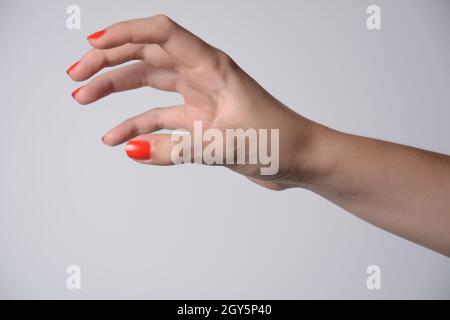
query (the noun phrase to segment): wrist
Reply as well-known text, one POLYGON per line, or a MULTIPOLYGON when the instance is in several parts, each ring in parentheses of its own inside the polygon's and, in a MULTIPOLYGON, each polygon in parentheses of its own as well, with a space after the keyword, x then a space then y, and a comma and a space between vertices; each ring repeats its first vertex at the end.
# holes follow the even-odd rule
POLYGON ((309 189, 320 188, 321 183, 335 171, 339 152, 339 140, 343 133, 341 133, 310 120, 300 117, 302 124, 298 126, 299 130, 297 134, 298 140, 295 150, 296 150, 292 165, 295 178, 295 186, 309 189))

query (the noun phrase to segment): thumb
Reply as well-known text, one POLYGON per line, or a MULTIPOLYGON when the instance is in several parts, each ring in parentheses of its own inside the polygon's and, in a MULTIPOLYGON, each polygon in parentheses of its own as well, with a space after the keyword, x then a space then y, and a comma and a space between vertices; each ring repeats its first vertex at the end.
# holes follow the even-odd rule
POLYGON ((170 165, 179 164, 187 162, 191 162, 191 154, 186 154, 184 155, 190 157, 183 162, 183 151, 178 140, 170 134, 145 134, 135 137, 134 139, 127 142, 125 149, 127 156, 140 163, 154 165, 170 165))

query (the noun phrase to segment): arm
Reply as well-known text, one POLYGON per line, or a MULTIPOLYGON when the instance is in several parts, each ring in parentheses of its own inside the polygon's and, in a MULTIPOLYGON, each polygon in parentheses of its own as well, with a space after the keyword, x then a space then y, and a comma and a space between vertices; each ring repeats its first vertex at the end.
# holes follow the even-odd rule
MULTIPOLYGON (((279 131, 279 161, 276 172, 270 175, 260 174, 263 163, 225 164, 232 170, 267 188, 279 190, 291 187, 302 187, 312 190, 361 218, 389 231, 450 256, 450 157, 386 142, 340 133, 322 126, 297 114, 272 96, 244 71, 225 53, 211 46, 167 17, 160 15, 153 17, 120 22, 88 37, 93 48, 77 63, 66 71, 74 81, 87 80, 104 68, 119 65, 132 60, 140 62, 119 67, 97 76, 71 94, 75 100, 84 105, 94 102, 112 93, 146 87, 179 93, 184 99, 183 105, 155 108, 127 120, 107 132, 102 139, 105 145, 115 146, 126 142, 127 155, 143 165, 174 165, 172 153, 177 144, 170 135, 155 133, 161 129, 186 129, 195 141, 195 122, 201 122, 204 129, 212 129, 221 134, 230 129, 258 129, 279 131)), ((194 152, 183 152, 184 157, 194 160, 194 152)), ((233 151, 232 157, 239 151, 248 151, 245 147, 233 151)), ((220 159, 224 165, 225 154, 220 159)))
POLYGON ((309 168, 305 169, 308 173, 300 185, 315 192, 362 219, 368 222, 400 236, 444 254, 450 257, 450 156, 374 139, 341 133, 319 126, 315 144, 316 151, 307 162, 311 164, 309 168))

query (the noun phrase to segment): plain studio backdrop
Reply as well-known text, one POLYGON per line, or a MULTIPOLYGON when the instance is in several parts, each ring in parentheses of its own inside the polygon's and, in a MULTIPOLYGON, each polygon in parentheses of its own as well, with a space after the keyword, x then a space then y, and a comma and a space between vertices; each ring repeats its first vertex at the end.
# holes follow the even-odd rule
POLYGON ((450 41, 450 3, 446 1, 133 1, 1 1, 0 5, 0 77, 1 103, 0 128, 0 298, 7 298, 343 298, 450 298, 450 262, 448 258, 369 225, 311 192, 299 189, 276 192, 266 190, 225 169, 199 166, 155 167, 139 165, 125 156, 123 146, 112 148, 102 145, 100 138, 107 130, 126 118, 156 106, 170 105, 181 101, 180 96, 147 88, 115 94, 91 105, 79 106, 69 95, 78 85, 69 79, 64 71, 88 50, 87 35, 118 21, 164 13, 212 44, 226 51, 250 74, 270 92, 290 107, 309 118, 342 131, 384 139, 450 154, 450 41), (371 31, 366 28, 366 8, 375 3, 381 8, 382 30, 371 31), (81 290, 68 290, 66 268, 72 264, 81 267, 81 290), (69 30, 66 26, 68 5, 78 5, 81 10, 81 30, 69 30), (381 290, 367 290, 368 265, 378 265, 381 271, 381 290))

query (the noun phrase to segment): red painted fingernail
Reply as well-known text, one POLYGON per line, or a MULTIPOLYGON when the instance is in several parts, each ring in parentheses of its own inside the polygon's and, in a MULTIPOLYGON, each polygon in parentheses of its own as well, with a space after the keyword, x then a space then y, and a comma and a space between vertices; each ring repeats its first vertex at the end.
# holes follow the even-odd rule
POLYGON ((79 63, 79 61, 76 62, 67 69, 66 72, 68 75, 74 68, 75 70, 75 68, 79 63))
POLYGON ((128 157, 138 160, 146 160, 150 159, 151 154, 151 150, 150 143, 146 141, 136 140, 132 140, 127 143, 125 150, 128 157))
POLYGON ((95 40, 99 38, 105 34, 106 30, 104 29, 105 30, 101 30, 96 32, 92 34, 87 37, 88 40, 95 40))
POLYGON ((76 96, 82 88, 83 87, 80 87, 78 88, 71 93, 73 94, 71 94, 74 99, 76 98, 76 96))

